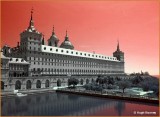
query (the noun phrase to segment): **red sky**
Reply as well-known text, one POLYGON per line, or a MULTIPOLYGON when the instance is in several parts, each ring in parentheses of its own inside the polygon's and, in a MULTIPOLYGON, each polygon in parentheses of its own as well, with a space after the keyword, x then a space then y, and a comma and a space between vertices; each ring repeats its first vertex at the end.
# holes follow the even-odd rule
POLYGON ((20 38, 19 34, 28 27, 29 23, 31 9, 33 6, 34 10, 33 17, 35 24, 36 29, 44 34, 47 41, 50 36, 52 31, 52 26, 55 25, 55 32, 60 41, 59 45, 64 39, 66 28, 70 39, 76 50, 86 51, 91 52, 95 51, 97 53, 108 55, 112 56, 112 52, 116 50, 117 42, 118 38, 120 43, 120 48, 125 54, 125 69, 126 73, 145 71, 149 71, 150 74, 159 74, 159 2, 154 0, 148 1, 142 1, 65 1, 61 2, 55 1, 54 2, 48 1, 35 2, 31 1, 25 2, 1 2, 1 40, 2 45, 6 44, 12 46, 16 46, 20 38))

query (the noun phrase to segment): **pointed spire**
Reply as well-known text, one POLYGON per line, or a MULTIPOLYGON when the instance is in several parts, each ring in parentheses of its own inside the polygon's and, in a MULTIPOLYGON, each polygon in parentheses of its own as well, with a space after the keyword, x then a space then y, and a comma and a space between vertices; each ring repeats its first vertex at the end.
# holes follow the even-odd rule
POLYGON ((33 11, 33 7, 31 10, 31 16, 28 29, 35 30, 34 26, 33 15, 32 17, 33 11))
POLYGON ((66 31, 66 37, 68 37, 67 30, 66 31))
POLYGON ((68 33, 66 29, 66 32, 65 41, 69 41, 68 37, 68 33))
POLYGON ((32 20, 33 8, 31 10, 31 19, 29 20, 32 20))
POLYGON ((117 40, 118 44, 117 45, 117 51, 120 51, 119 44, 119 40, 117 40))
POLYGON ((55 35, 54 28, 54 24, 53 26, 52 35, 55 35))

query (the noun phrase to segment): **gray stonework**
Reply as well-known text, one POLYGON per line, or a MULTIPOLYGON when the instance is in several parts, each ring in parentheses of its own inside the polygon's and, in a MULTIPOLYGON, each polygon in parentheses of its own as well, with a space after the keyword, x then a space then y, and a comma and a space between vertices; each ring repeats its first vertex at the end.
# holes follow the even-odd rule
MULTIPOLYGON (((87 83, 90 83, 94 80, 95 82, 98 77, 99 76, 93 75, 95 76, 87 76, 89 75, 85 76, 84 75, 82 76, 42 76, 36 77, 38 76, 30 77, 11 77, 8 79, 2 79, 2 83, 3 81, 5 85, 4 90, 5 91, 9 90, 11 91, 15 90, 17 85, 16 82, 20 81, 21 85, 20 87, 22 88, 16 90, 27 90, 27 85, 27 81, 30 81, 31 83, 31 88, 28 88, 29 89, 40 89, 38 88, 37 87, 37 81, 39 80, 41 83, 41 87, 39 88, 46 88, 53 89, 54 87, 58 87, 57 84, 58 80, 62 81, 61 82, 61 86, 68 86, 68 79, 72 77, 77 78, 79 81, 79 85, 85 85, 87 82, 88 79, 89 82, 87 83), (49 87, 46 87, 46 83, 47 79, 49 82, 49 87), (81 84, 81 82, 83 79, 83 84, 81 84)), ((124 79, 128 79, 132 77, 130 76, 124 75, 120 75, 119 78, 124 79)), ((118 76, 116 75, 109 75, 113 78, 115 78, 118 76)))
POLYGON ((58 46, 59 39, 55 36, 54 29, 51 36, 52 37, 48 40, 49 44, 44 45, 44 37, 42 33, 38 32, 34 26, 34 22, 32 17, 33 11, 31 11, 31 17, 28 28, 21 33, 20 36, 20 43, 17 44, 17 46, 12 48, 6 45, 2 48, 3 52, 3 54, 7 57, 22 58, 29 63, 28 74, 26 74, 30 77, 15 77, 11 76, 6 80, 2 82, 5 82, 5 86, 7 85, 6 89, 15 89, 15 85, 17 80, 22 84, 20 89, 26 89, 26 84, 27 80, 30 80, 32 85, 31 89, 35 89, 37 80, 41 81, 41 88, 45 88, 45 82, 48 78, 50 84, 50 88, 56 86, 57 86, 57 80, 60 79, 63 85, 67 85, 67 80, 69 76, 76 76, 77 79, 83 79, 85 84, 86 79, 88 78, 90 82, 93 76, 95 80, 98 75, 120 75, 125 74, 124 65, 125 65, 124 58, 124 54, 119 48, 119 42, 117 47, 117 51, 113 53, 113 56, 109 56, 93 53, 85 52, 74 50, 73 51, 74 47, 69 40, 67 33, 66 34, 65 39, 62 43, 60 47, 56 47, 58 46), (90 77, 86 76, 90 74, 90 77))
POLYGON ((37 83, 38 79, 41 83, 40 89, 41 88, 51 88, 58 87, 57 84, 57 83, 60 79, 61 83, 61 86, 68 86, 68 79, 72 77, 74 77, 78 79, 79 81, 79 85, 81 82, 81 80, 83 80, 83 84, 80 85, 82 85, 86 84, 87 78, 89 81, 89 83, 92 82, 92 79, 96 80, 97 76, 38 76, 40 77, 35 76, 33 77, 10 77, 9 79, 3 80, 3 81, 5 85, 4 90, 16 90, 14 89, 21 90, 25 90, 27 89, 27 85, 27 81, 30 81, 31 83, 31 88, 28 88, 29 89, 38 89, 37 87, 37 83), (49 87, 46 87, 46 83, 47 79, 49 82, 49 87), (20 82, 20 88, 17 88, 18 82, 20 82))

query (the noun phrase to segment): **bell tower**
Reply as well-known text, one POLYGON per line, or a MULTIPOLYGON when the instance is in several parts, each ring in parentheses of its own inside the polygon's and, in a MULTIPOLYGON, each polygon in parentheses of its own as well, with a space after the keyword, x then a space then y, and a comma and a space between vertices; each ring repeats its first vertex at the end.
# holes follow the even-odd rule
POLYGON ((20 48, 23 52, 26 51, 40 51, 40 48, 42 40, 42 33, 38 32, 35 27, 34 25, 33 14, 33 8, 31 11, 31 14, 28 28, 21 33, 20 36, 20 48))
POLYGON ((113 54, 113 56, 117 58, 119 61, 124 62, 124 52, 121 51, 119 46, 119 42, 118 40, 117 49, 113 54))

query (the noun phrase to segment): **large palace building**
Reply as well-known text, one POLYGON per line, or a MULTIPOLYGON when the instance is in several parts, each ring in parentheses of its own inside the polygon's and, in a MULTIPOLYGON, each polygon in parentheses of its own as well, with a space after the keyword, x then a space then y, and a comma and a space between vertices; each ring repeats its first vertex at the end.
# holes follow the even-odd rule
MULTIPOLYGON (((20 34, 20 43, 18 42, 17 46, 12 48, 5 44, 3 48, 2 47, 3 54, 6 58, 5 59, 9 61, 14 60, 17 62, 21 59, 21 62, 25 62, 26 64, 26 68, 28 65, 28 70, 25 70, 25 72, 18 73, 12 69, 12 72, 7 72, 9 73, 9 77, 16 77, 23 76, 31 78, 34 77, 47 76, 51 78, 57 77, 61 77, 68 76, 66 77, 73 76, 90 76, 107 75, 120 74, 124 74, 124 53, 120 50, 119 46, 119 42, 118 41, 117 49, 113 54, 113 56, 108 56, 100 54, 86 52, 75 50, 74 51, 74 47, 70 41, 67 32, 64 40, 61 44, 57 43, 60 42, 55 33, 54 28, 50 37, 48 40, 48 44, 49 45, 45 44, 45 40, 43 34, 37 31, 37 30, 34 26, 33 16, 33 11, 31 11, 31 16, 28 28, 25 30, 20 34)), ((11 65, 9 66, 13 66, 15 65, 11 65)), ((42 82, 41 79, 40 82, 42 82)))

